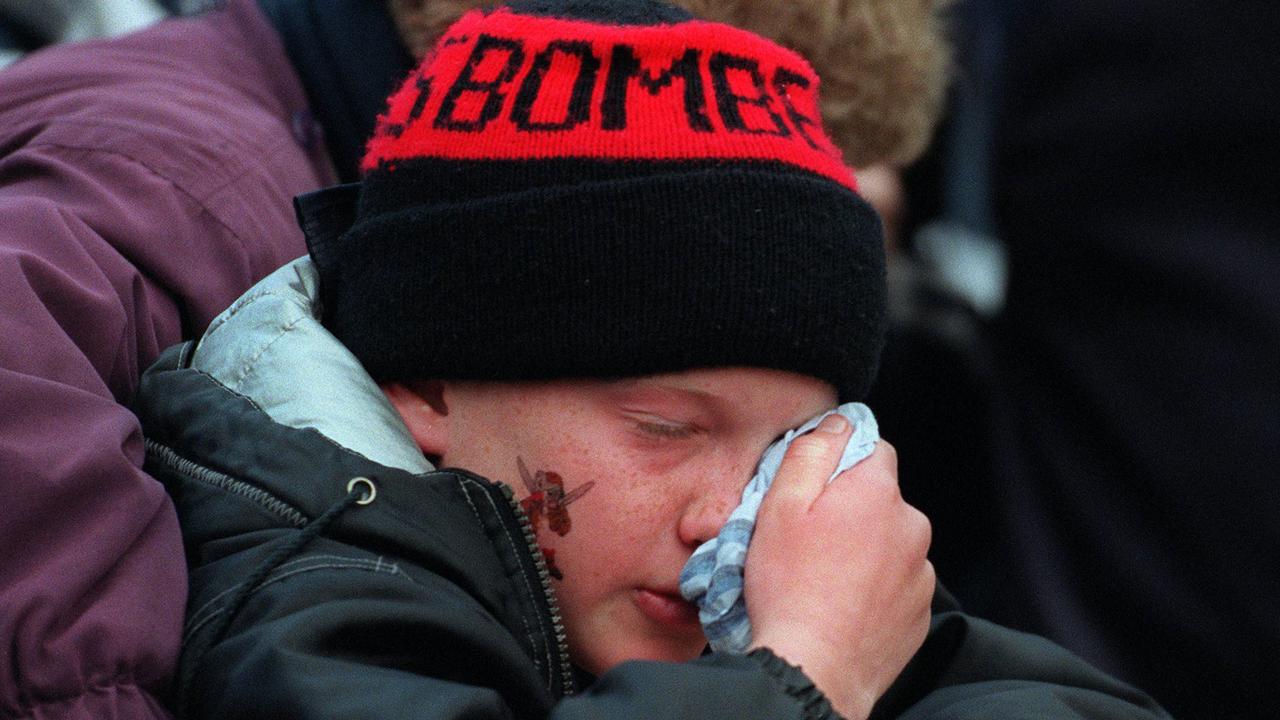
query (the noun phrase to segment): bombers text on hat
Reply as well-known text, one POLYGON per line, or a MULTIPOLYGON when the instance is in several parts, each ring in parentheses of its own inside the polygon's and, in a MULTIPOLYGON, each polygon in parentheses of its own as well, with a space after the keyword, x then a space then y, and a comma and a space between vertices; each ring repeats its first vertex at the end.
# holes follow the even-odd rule
POLYGON ((354 222, 346 232, 308 240, 321 277, 325 322, 379 380, 421 378, 509 380, 637 375, 708 366, 761 366, 790 370, 826 379, 848 400, 864 395, 874 375, 884 326, 884 260, 879 220, 856 194, 856 182, 821 127, 817 105, 818 80, 802 57, 743 30, 700 21, 660 2, 540 1, 469 13, 449 29, 421 66, 391 98, 364 160, 365 177, 354 222))

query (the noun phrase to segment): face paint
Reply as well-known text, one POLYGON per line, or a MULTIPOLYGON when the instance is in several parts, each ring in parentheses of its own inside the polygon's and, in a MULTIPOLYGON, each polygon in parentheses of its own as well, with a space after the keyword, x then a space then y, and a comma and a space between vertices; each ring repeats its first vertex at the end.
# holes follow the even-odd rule
POLYGON ((545 516, 549 529, 562 537, 567 535, 573 526, 567 509, 569 504, 586 494, 595 485, 594 481, 589 481, 566 493, 563 480, 557 472, 540 470, 532 475, 521 458, 517 457, 517 462, 521 477, 529 493, 520 503, 528 516, 532 525, 537 529, 541 518, 545 516))

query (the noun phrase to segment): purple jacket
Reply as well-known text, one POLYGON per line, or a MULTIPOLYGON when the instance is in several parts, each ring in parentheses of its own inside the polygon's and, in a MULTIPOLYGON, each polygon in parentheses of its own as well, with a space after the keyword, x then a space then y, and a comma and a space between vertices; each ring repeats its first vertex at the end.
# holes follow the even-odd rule
POLYGON ((198 18, 171 21, 122 39, 50 49, 0 72, 0 489, 0 718, 167 718, 162 700, 177 660, 187 586, 182 544, 173 508, 160 485, 140 470, 144 452, 138 422, 128 408, 142 370, 168 345, 200 334, 214 316, 261 277, 305 250, 288 201, 293 195, 336 181, 307 110, 306 98, 276 34, 251 0, 228 0, 225 8, 198 18))

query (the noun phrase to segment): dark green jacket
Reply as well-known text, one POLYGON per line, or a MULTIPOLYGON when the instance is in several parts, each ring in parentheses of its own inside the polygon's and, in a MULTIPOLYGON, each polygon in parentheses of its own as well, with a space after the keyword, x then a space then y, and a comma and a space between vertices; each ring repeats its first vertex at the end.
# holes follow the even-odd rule
MULTIPOLYGON (((747 657, 710 654, 690 663, 629 662, 594 680, 575 673, 569 662, 555 600, 527 521, 505 487, 461 471, 434 471, 419 454, 376 386, 314 318, 315 277, 303 259, 265 280, 212 325, 197 351, 191 343, 170 349, 145 376, 137 407, 147 438, 149 470, 165 483, 176 504, 183 529, 191 586, 177 699, 186 716, 206 718, 676 718, 830 718, 830 706, 801 673, 766 652, 747 657)), ((1164 718, 1148 697, 1108 677, 1041 638, 1018 634, 959 613, 940 596, 932 630, 923 648, 875 711, 878 718, 1164 718)))

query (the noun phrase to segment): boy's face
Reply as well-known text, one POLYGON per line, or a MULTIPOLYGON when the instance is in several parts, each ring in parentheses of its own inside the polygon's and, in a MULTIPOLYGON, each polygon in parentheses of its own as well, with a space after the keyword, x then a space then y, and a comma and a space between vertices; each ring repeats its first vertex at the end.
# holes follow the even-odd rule
POLYGON ((820 380, 783 371, 749 368, 717 368, 618 381, 564 381, 533 383, 444 383, 443 400, 448 412, 430 432, 443 438, 427 451, 439 454, 442 466, 463 468, 512 486, 536 527, 538 538, 551 567, 573 658, 582 669, 598 674, 627 659, 682 661, 698 657, 705 643, 695 610, 678 593, 678 575, 695 547, 718 533, 768 444, 784 432, 836 404, 835 389, 820 380))

